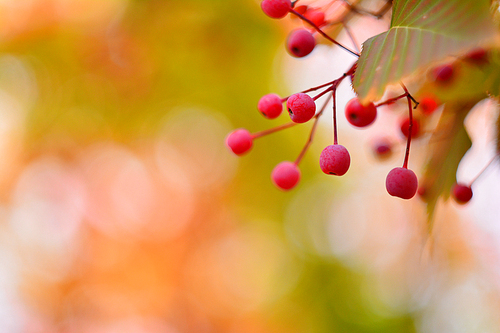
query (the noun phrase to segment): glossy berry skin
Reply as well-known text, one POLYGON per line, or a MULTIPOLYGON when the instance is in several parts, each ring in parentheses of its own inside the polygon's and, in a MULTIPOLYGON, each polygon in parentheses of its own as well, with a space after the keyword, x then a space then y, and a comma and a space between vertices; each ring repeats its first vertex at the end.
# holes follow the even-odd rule
MULTIPOLYGON (((409 129, 410 121, 408 116, 401 121, 400 128, 402 134, 407 138, 409 134, 409 129)), ((412 138, 416 138, 420 136, 421 132, 420 129, 420 123, 417 119, 413 118, 412 125, 412 138)))
POLYGON ((308 121, 315 115, 316 109, 316 105, 313 99, 308 95, 304 93, 297 93, 290 96, 287 101, 287 109, 289 113, 291 120, 296 123, 303 123, 308 121))
POLYGON ((438 105, 438 103, 435 98, 427 96, 420 99, 419 104, 418 106, 421 111, 423 114, 428 115, 432 114, 437 109, 438 105))
POLYGON ((288 37, 286 43, 286 48, 290 55, 297 57, 304 57, 312 52, 316 45, 316 41, 312 33, 307 30, 303 29, 297 29, 292 31, 288 37))
POLYGON ((259 101, 257 107, 258 109, 266 118, 273 119, 277 117, 282 113, 283 107, 281 97, 276 94, 267 94, 262 97, 259 101))
POLYGON ((226 138, 226 146, 235 154, 239 156, 244 154, 248 152, 252 148, 253 144, 253 138, 249 131, 245 129, 236 129, 229 134, 226 138))
POLYGON ((377 110, 374 104, 370 102, 369 104, 365 105, 361 104, 358 98, 352 98, 347 104, 345 110, 345 115, 347 119, 350 124, 356 127, 365 127, 371 124, 375 121, 377 114, 377 110))
POLYGON ((434 81, 438 84, 447 84, 451 82, 454 76, 454 69, 452 65, 451 64, 447 64, 445 65, 439 66, 433 69, 432 70, 432 77, 434 81))
POLYGON ((291 1, 289 0, 263 0, 261 3, 261 8, 266 15, 272 18, 276 18, 277 19, 285 17, 292 8, 291 1))
POLYGON ((456 202, 460 204, 464 204, 468 203, 471 199, 473 195, 473 193, 471 187, 464 184, 459 183, 455 183, 452 189, 452 196, 456 202))
POLYGON ((388 192, 391 196, 395 196, 404 199, 410 199, 416 194, 418 186, 418 180, 414 172, 406 168, 398 167, 390 171, 386 178, 386 188, 388 192))
POLYGON ((295 187, 298 183, 301 177, 300 169, 298 167, 294 162, 285 161, 278 164, 273 170, 271 176, 273 183, 279 188, 286 191, 291 189, 295 187))
POLYGON ((348 171, 350 164, 350 156, 348 150, 344 146, 336 144, 325 147, 320 155, 320 167, 323 172, 327 174, 335 175, 340 176, 344 175, 348 171))

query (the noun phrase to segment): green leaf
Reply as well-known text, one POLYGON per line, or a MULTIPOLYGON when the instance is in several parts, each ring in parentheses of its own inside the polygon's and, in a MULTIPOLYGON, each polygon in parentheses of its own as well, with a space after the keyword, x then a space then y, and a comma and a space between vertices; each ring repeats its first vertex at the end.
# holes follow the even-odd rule
POLYGON ((495 36, 495 29, 489 10, 490 0, 395 0, 390 30, 369 39, 364 43, 353 84, 354 89, 362 101, 371 101, 378 100, 383 94, 387 85, 397 83, 434 62, 442 60, 448 56, 460 54, 470 49, 486 43, 490 39, 495 36))
POLYGON ((472 108, 480 100, 474 101, 455 103, 450 102, 446 104, 438 124, 430 139, 429 150, 429 158, 424 169, 424 173, 420 181, 420 186, 425 191, 422 197, 427 204, 427 210, 429 218, 429 228, 431 228, 431 223, 437 200, 442 196, 446 201, 450 194, 451 188, 456 181, 456 171, 461 160, 464 155, 471 146, 471 141, 465 129, 463 124, 465 117, 472 108))

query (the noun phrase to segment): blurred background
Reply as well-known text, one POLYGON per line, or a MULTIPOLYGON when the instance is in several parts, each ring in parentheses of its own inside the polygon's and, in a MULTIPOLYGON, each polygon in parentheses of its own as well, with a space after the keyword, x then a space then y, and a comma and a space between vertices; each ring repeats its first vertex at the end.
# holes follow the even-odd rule
MULTIPOLYGON (((389 332, 498 332, 500 303, 499 239, 498 172, 490 172, 480 180, 484 189, 472 205, 464 208, 448 204, 438 211, 432 243, 426 235, 425 207, 417 200, 406 202, 387 196, 384 185, 385 174, 403 159, 400 155, 379 164, 366 146, 372 137, 388 132, 382 125, 362 132, 349 128, 344 118, 340 120, 341 138, 350 149, 353 163, 345 178, 331 178, 320 173, 317 163, 319 152, 331 141, 329 120, 322 123, 315 142, 301 164, 303 179, 296 190, 284 193, 274 188, 269 177, 272 168, 283 160, 294 160, 308 137, 310 125, 300 126, 258 140, 250 155, 236 158, 223 145, 228 132, 242 126, 254 132, 286 122, 286 117, 270 121, 257 114, 256 103, 261 96, 273 91, 283 96, 337 78, 353 60, 340 51, 323 45, 305 60, 292 59, 284 53, 283 42, 293 22, 272 20, 263 15, 256 0, 1 0, 0 5, 0 309, 0 333, 254 333, 389 332)), ((358 38, 384 30, 386 20, 360 28, 358 38)), ((353 96, 347 83, 339 92, 339 110, 353 96)), ((486 106, 472 121, 481 124, 493 112, 486 106)), ((392 121, 390 109, 380 124, 392 121)), ((422 159, 415 147, 414 164, 422 159)))

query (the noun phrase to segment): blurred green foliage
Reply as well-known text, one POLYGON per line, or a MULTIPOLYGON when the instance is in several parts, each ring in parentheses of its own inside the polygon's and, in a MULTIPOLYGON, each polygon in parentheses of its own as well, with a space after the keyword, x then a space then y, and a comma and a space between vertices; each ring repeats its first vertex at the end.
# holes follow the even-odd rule
MULTIPOLYGON (((39 91, 27 116, 26 143, 26 159, 46 153, 70 154, 77 148, 97 141, 112 140, 133 146, 142 140, 157 135, 162 118, 181 107, 198 107, 225 115, 235 127, 245 127, 255 131, 272 126, 257 113, 256 106, 259 97, 273 89, 284 95, 288 93, 281 85, 273 81, 272 76, 277 49, 283 45, 284 33, 280 25, 261 14, 258 2, 248 0, 230 1, 184 0, 180 1, 143 0, 129 2, 123 13, 116 14, 116 23, 84 29, 63 23, 48 27, 45 32, 12 39, 0 46, 1 53, 16 55, 32 66, 39 91)), ((288 327, 302 333, 343 332, 412 332, 416 330, 409 315, 397 315, 380 312, 381 304, 367 303, 365 295, 368 275, 350 270, 334 258, 303 251, 286 239, 283 212, 295 194, 278 192, 269 181, 270 170, 280 161, 295 158, 307 135, 308 128, 294 128, 284 133, 276 134, 271 141, 266 137, 257 142, 252 154, 241 159, 236 177, 224 194, 224 200, 241 216, 242 224, 259 219, 275 223, 280 228, 281 238, 287 242, 288 250, 302 265, 302 273, 295 289, 260 313, 271 326, 288 327)), ((305 184, 315 176, 307 157, 302 170, 305 184)), ((302 222, 306 225, 311 222, 306 218, 302 222)))

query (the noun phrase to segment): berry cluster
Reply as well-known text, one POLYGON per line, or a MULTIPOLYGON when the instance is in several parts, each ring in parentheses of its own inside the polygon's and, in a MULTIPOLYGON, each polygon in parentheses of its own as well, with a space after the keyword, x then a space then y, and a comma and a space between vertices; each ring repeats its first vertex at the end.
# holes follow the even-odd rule
MULTIPOLYGON (((235 155, 242 155, 250 151, 255 139, 293 126, 313 120, 313 125, 308 140, 297 158, 293 161, 280 162, 271 173, 272 182, 281 190, 290 190, 299 183, 301 176, 299 164, 313 140, 318 120, 328 103, 332 100, 333 108, 333 144, 326 146, 319 155, 319 167, 325 174, 340 176, 345 175, 349 170, 351 159, 347 148, 338 143, 336 111, 336 91, 340 83, 347 77, 353 78, 356 70, 356 61, 341 77, 332 81, 291 95, 283 98, 274 93, 265 95, 258 101, 257 108, 267 119, 275 119, 282 114, 284 102, 291 121, 282 125, 261 132, 251 133, 245 129, 238 129, 227 135, 226 144, 235 155), (328 97, 322 107, 317 108, 316 101, 327 94, 328 97)), ((408 168, 408 164, 411 140, 424 134, 421 124, 422 119, 433 114, 440 104, 434 96, 420 96, 420 102, 416 101, 403 83, 400 84, 404 93, 376 104, 372 102, 364 103, 356 97, 351 100, 345 106, 345 117, 350 124, 357 128, 365 128, 374 123, 377 117, 377 109, 382 106, 392 104, 401 99, 407 99, 408 115, 400 121, 400 131, 406 142, 403 166, 392 169, 388 174, 386 180, 386 189, 389 194, 404 199, 412 199, 418 191, 418 180, 416 174, 408 168), (418 107, 418 112, 415 118, 412 111, 418 107)), ((325 28, 337 24, 343 24, 347 31, 345 16, 338 22, 330 21, 321 9, 297 4, 300 0, 292 2, 288 0, 263 0, 260 5, 265 14, 272 18, 280 19, 290 14, 304 22, 306 27, 293 30, 289 35, 286 42, 286 48, 289 54, 295 57, 305 57, 313 51, 320 36, 345 50, 354 56, 359 57, 358 53, 339 43, 325 33, 325 28)), ((430 75, 436 84, 445 86, 453 80, 455 70, 452 65, 443 65, 430 71, 430 75)), ((393 141, 386 138, 380 138, 373 147, 375 155, 382 159, 391 155, 393 148, 393 141)), ((451 193, 458 203, 467 203, 472 197, 471 186, 457 183, 451 193)), ((467 61, 481 64, 486 56, 479 49, 466 56, 467 61)), ((386 5, 378 12, 374 13, 364 11, 363 14, 380 18, 390 9, 391 1, 387 1, 386 5)), ((359 9, 350 5, 349 9, 358 14, 362 13, 359 9)), ((355 50, 357 45, 351 36, 355 50)), ((423 188, 418 192, 423 194, 423 188)))

